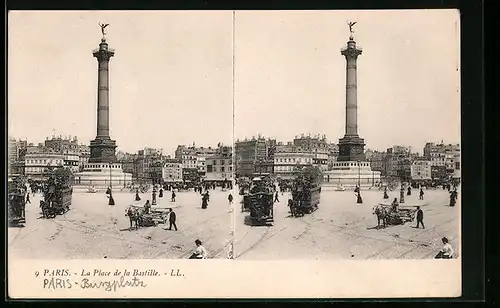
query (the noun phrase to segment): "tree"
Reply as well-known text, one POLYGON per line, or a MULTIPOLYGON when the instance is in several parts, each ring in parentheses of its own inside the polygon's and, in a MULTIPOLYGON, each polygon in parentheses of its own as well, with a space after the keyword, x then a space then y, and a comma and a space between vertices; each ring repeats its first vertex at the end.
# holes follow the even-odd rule
POLYGON ((322 179, 322 172, 320 168, 316 166, 306 166, 299 169, 298 167, 294 173, 294 177, 296 185, 301 186, 311 186, 315 184, 320 183, 322 179))

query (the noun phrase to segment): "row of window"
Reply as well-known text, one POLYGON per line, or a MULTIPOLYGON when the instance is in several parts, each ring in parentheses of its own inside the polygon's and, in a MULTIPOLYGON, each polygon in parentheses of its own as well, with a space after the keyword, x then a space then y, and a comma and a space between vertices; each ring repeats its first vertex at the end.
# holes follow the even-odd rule
POLYGON ((275 172, 281 172, 292 171, 296 168, 293 166, 275 166, 274 169, 275 172))
POLYGON ((231 172, 233 171, 232 166, 230 166, 227 168, 226 168, 223 166, 222 166, 219 168, 217 168, 217 166, 208 165, 210 166, 207 166, 207 173, 216 172, 231 172))
MULTIPOLYGON (((28 174, 39 174, 43 173, 46 169, 48 167, 25 167, 25 173, 28 174)), ((77 170, 77 168, 72 168, 73 171, 77 170)))
MULTIPOLYGON (((226 163, 226 161, 224 160, 220 160, 220 165, 225 165, 226 163)), ((213 160, 212 163, 212 165, 217 165, 217 160, 213 160)), ((232 162, 228 162, 228 165, 232 164, 230 163, 232 162)))
POLYGON ((26 160, 26 163, 29 164, 44 164, 42 165, 50 164, 54 164, 58 165, 63 164, 64 161, 60 159, 54 159, 56 160, 50 159, 34 159, 32 160, 26 160))
POLYGON ((370 163, 363 162, 359 163, 353 163, 349 162, 351 163, 334 163, 334 166, 352 167, 355 166, 363 166, 367 167, 370 166, 370 163))
POLYGON ((312 159, 310 158, 277 158, 276 157, 275 162, 279 162, 284 163, 282 162, 299 163, 303 162, 306 163, 311 163, 312 161, 312 159))
MULTIPOLYGON (((87 168, 109 168, 109 165, 107 164, 88 164, 84 166, 87 168)), ((121 167, 121 165, 116 164, 112 164, 111 167, 113 169, 117 169, 121 167)))

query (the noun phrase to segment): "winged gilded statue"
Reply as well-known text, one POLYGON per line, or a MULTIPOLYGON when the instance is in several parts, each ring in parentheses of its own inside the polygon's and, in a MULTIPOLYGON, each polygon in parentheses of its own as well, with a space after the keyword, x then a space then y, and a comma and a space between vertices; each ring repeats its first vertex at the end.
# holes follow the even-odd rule
POLYGON ((358 22, 347 22, 347 25, 348 23, 350 33, 352 34, 354 33, 353 26, 358 22))
POLYGON ((103 36, 106 35, 105 28, 109 26, 109 24, 105 24, 98 22, 100 23, 98 23, 101 28, 101 29, 103 36))

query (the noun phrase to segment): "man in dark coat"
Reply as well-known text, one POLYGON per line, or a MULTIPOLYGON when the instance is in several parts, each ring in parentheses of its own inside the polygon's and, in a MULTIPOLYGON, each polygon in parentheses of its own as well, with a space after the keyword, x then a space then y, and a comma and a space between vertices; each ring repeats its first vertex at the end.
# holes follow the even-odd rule
POLYGON ((172 226, 174 226, 176 232, 178 230, 176 224, 176 213, 170 207, 169 222, 169 229, 167 230, 172 230, 172 226))
POLYGON ((457 191, 455 190, 450 193, 450 203, 449 205, 453 207, 454 206, 455 206, 458 195, 457 191))
POLYGON ((421 208, 419 207, 421 206, 417 206, 417 213, 416 217, 417 221, 417 225, 416 228, 419 228, 420 224, 422 225, 423 229, 425 229, 425 226, 423 222, 423 212, 421 208))
POLYGON ((424 199, 424 192, 422 188, 420 188, 420 190, 419 199, 422 200, 424 199))
POLYGON ((206 209, 208 205, 207 197, 206 193, 204 196, 203 194, 202 201, 202 209, 206 209))
POLYGON ((171 201, 171 202, 175 202, 176 195, 174 190, 173 192, 172 190, 171 201))

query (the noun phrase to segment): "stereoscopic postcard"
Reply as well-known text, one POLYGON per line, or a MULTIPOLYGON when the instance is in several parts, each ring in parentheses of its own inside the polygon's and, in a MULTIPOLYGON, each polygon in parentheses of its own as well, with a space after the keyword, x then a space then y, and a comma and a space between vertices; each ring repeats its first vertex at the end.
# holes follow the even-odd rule
POLYGON ((11 11, 8 16, 8 296, 15 298, 355 298, 457 297, 461 295, 461 235, 460 20, 458 10, 386 11, 11 11))

